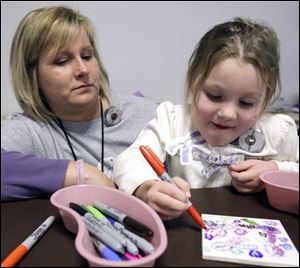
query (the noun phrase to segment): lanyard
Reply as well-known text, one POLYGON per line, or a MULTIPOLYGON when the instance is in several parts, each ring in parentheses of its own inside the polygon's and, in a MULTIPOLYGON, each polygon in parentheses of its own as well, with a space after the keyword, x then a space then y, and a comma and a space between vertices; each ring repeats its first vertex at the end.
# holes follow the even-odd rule
MULTIPOLYGON (((101 115, 101 131, 102 135, 101 146, 101 170, 103 173, 104 169, 104 126, 103 111, 103 107, 102 102, 100 99, 101 115)), ((74 151, 70 140, 67 132, 65 128, 62 123, 62 121, 58 118, 56 118, 58 122, 58 126, 60 127, 63 132, 65 136, 70 149, 74 160, 77 161, 77 157, 74 151)))

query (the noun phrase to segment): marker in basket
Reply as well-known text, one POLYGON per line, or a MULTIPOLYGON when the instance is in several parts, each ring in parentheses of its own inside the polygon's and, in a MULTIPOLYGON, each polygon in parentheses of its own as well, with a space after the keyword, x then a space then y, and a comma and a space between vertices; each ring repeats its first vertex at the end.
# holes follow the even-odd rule
MULTIPOLYGON (((171 178, 165 170, 165 166, 164 165, 151 149, 149 146, 145 146, 141 145, 139 148, 141 152, 153 169, 162 180, 170 183, 174 184, 173 180, 171 178)), ((189 207, 187 211, 191 215, 195 222, 203 228, 206 229, 206 227, 201 217, 201 216, 193 206, 191 202, 189 201, 188 200, 189 207)))
POLYGON ((99 210, 94 207, 93 207, 89 205, 83 207, 90 212, 98 221, 102 221, 103 224, 108 226, 113 229, 117 233, 120 238, 117 239, 123 242, 123 239, 125 242, 125 246, 129 254, 136 255, 138 254, 138 249, 136 245, 130 240, 121 232, 115 227, 113 225, 99 210))
POLYGON ((90 212, 86 210, 86 208, 77 204, 73 202, 70 202, 69 206, 85 218, 96 227, 103 231, 114 239, 118 241, 121 245, 125 247, 127 245, 126 240, 126 238, 120 234, 117 230, 113 229, 112 224, 110 228, 105 222, 97 220, 90 212))
POLYGON ((102 202, 98 201, 93 201, 93 206, 95 207, 105 214, 109 215, 110 216, 116 220, 122 223, 128 228, 139 235, 143 237, 147 237, 145 236, 152 237, 153 235, 153 231, 143 224, 130 217, 116 208, 113 208, 102 202))
POLYGON ((135 245, 142 250, 145 255, 149 254, 155 251, 155 249, 153 245, 145 239, 130 231, 125 228, 125 226, 108 216, 105 217, 113 224, 113 226, 129 238, 135 245))
POLYGON ((98 250, 101 256, 102 257, 109 260, 116 261, 122 261, 121 257, 115 252, 110 248, 108 247, 97 239, 93 237, 91 237, 92 240, 95 246, 98 250))
POLYGON ((125 250, 120 242, 116 240, 104 231, 99 228, 89 221, 89 219, 88 219, 83 216, 83 218, 82 218, 90 234, 91 233, 92 234, 103 243, 108 246, 115 251, 120 253, 123 254, 125 253, 125 250))

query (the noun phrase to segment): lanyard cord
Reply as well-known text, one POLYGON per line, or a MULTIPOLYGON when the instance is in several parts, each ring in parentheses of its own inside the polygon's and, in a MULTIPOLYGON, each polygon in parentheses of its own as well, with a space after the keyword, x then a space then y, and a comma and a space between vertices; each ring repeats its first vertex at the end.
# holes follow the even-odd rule
MULTIPOLYGON (((101 127, 102 137, 101 144, 102 148, 101 157, 101 170, 103 173, 104 169, 104 128, 103 111, 103 107, 102 102, 100 99, 101 115, 101 127)), ((73 156, 74 160, 77 161, 77 157, 73 149, 71 142, 65 129, 63 125, 61 120, 58 118, 56 118, 58 122, 59 127, 61 128, 66 138, 68 144, 73 156)))
POLYGON ((58 118, 57 118, 59 125, 63 132, 65 136, 67 141, 72 153, 74 160, 77 161, 77 157, 73 149, 72 145, 70 141, 67 133, 60 119, 58 118))
POLYGON ((101 170, 103 173, 104 169, 104 124, 103 111, 103 107, 102 102, 100 99, 101 115, 101 128, 102 132, 101 147, 102 154, 101 159, 101 170))

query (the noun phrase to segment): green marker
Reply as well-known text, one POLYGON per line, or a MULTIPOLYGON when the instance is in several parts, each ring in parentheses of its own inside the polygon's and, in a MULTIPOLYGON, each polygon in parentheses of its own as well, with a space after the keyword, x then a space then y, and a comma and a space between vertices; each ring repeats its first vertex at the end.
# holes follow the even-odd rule
POLYGON ((98 210, 92 206, 91 205, 87 205, 87 206, 82 205, 82 207, 83 207, 93 215, 97 220, 101 220, 102 221, 110 224, 109 220, 107 220, 105 216, 98 210))

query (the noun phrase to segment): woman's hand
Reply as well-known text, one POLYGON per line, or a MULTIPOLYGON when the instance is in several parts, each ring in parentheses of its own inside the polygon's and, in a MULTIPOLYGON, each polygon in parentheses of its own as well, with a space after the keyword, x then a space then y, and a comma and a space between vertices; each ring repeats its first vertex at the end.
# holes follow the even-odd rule
POLYGON ((147 181, 140 186, 135 192, 134 194, 138 197, 144 201, 157 212, 160 217, 164 220, 169 220, 177 217, 181 215, 188 207, 187 202, 190 195, 190 189, 188 183, 184 180, 178 177, 173 177, 174 184, 162 181, 152 180, 147 181))
MULTIPOLYGON (((87 163, 84 162, 83 166, 83 170, 85 182, 87 184, 96 184, 109 187, 116 188, 115 184, 104 174, 96 167, 87 163)), ((64 187, 77 184, 77 176, 76 161, 70 161, 65 177, 64 181, 63 186, 64 187)))
POLYGON ((234 164, 229 167, 232 178, 232 182, 234 187, 240 192, 245 193, 253 192, 257 192, 261 191, 264 187, 264 183, 260 180, 259 175, 265 171, 278 170, 276 163, 272 161, 252 160, 247 160, 241 163, 234 164))

